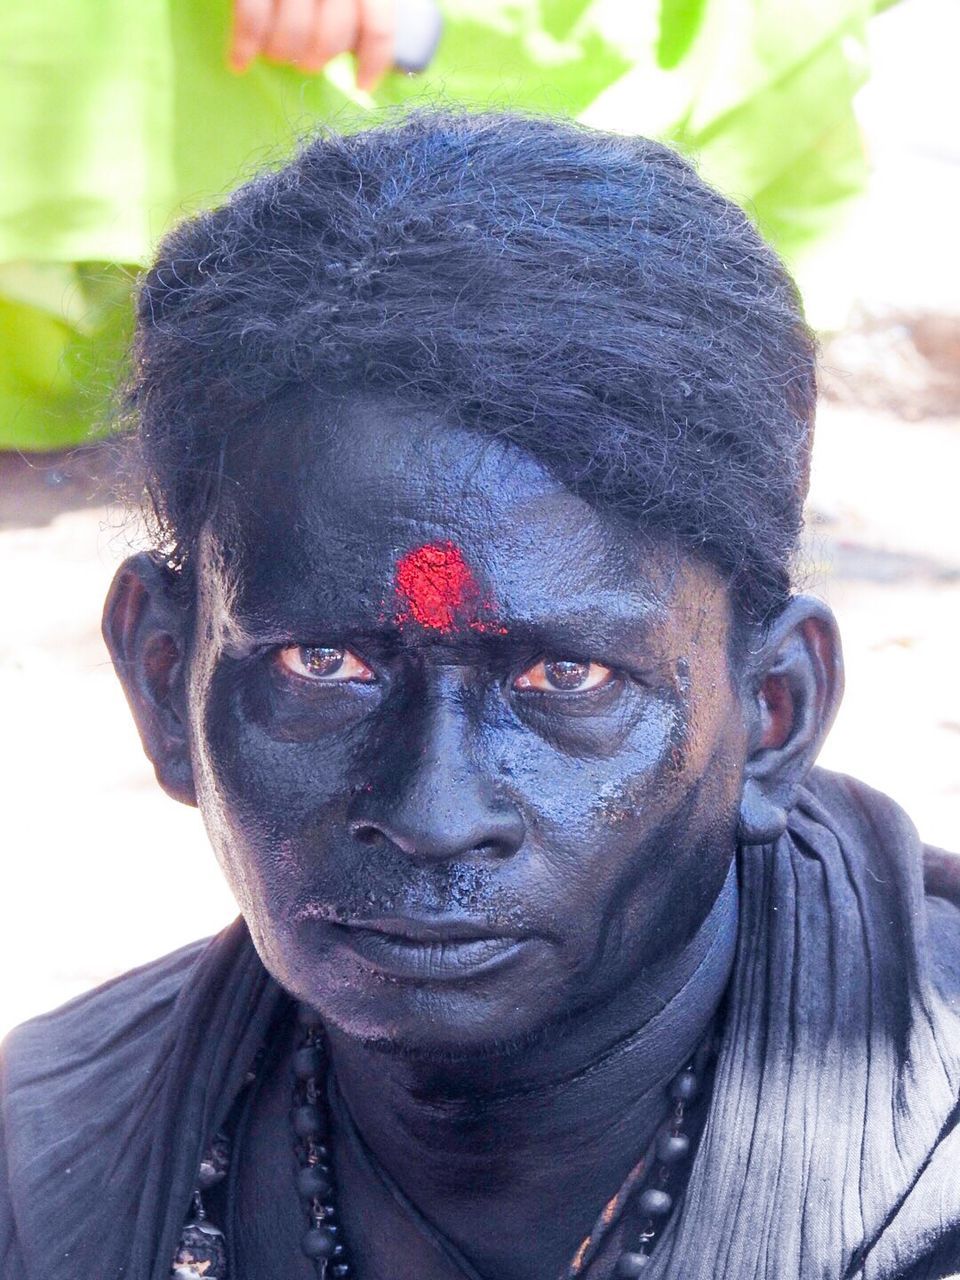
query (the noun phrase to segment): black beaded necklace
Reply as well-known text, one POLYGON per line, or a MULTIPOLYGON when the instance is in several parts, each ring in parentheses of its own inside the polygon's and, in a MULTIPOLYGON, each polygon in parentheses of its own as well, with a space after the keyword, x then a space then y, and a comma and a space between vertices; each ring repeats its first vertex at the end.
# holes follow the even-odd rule
POLYGON ((329 1138, 330 1127, 322 1082, 325 1078, 326 1058, 322 1024, 317 1014, 307 1006, 299 1005, 298 1018, 304 1029, 304 1042, 294 1055, 294 1104, 292 1116, 299 1166, 297 1186, 306 1209, 308 1225, 302 1240, 303 1252, 315 1263, 318 1280, 327 1280, 331 1276, 343 1280, 351 1274, 337 1218, 333 1168, 328 1146, 324 1140, 329 1138))
MULTIPOLYGON (((672 1081, 668 1089, 670 1111, 644 1158, 637 1164, 615 1199, 605 1208, 597 1227, 578 1250, 562 1280, 577 1280, 590 1265, 612 1224, 632 1207, 638 1213, 634 1248, 621 1252, 614 1271, 619 1280, 634 1280, 643 1273, 688 1174, 700 1125, 689 1125, 691 1104, 700 1097, 716 1051, 713 1031, 695 1056, 672 1081)), ((315 1264, 317 1280, 347 1280, 353 1273, 338 1217, 335 1178, 329 1146, 330 1127, 325 1088, 327 1060, 322 1021, 316 1011, 300 1004, 297 1015, 303 1039, 293 1056, 294 1089, 291 1121, 298 1164, 297 1189, 305 1209, 306 1228, 301 1241, 304 1254, 315 1264)), ((171 1280, 228 1280, 227 1250, 223 1233, 207 1216, 203 1196, 227 1176, 230 1158, 229 1137, 219 1132, 201 1163, 191 1203, 191 1215, 183 1229, 171 1270, 171 1280)))

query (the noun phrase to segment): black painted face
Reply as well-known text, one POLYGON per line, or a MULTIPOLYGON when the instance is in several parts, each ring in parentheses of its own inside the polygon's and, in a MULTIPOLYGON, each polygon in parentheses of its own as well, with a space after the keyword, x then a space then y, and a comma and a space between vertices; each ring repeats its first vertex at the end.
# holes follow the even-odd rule
POLYGON ((675 561, 559 485, 531 457, 393 403, 356 398, 341 405, 333 422, 302 402, 272 409, 263 424, 264 454, 229 460, 221 503, 201 542, 197 626, 188 679, 195 776, 203 815, 265 964, 281 984, 349 1033, 433 1052, 480 1048, 535 1033, 550 1023, 608 1000, 681 949, 706 917, 730 865, 746 743, 742 711, 728 667, 729 605, 725 588, 709 565, 675 561))

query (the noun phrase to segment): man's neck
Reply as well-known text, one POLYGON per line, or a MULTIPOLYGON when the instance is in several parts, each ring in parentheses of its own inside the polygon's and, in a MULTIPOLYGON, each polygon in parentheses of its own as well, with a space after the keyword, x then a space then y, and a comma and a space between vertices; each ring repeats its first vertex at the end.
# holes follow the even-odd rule
POLYGON ((646 1146, 667 1112, 667 1087, 706 1036, 729 979, 735 944, 737 908, 736 882, 732 871, 715 905, 694 938, 653 973, 640 974, 630 988, 521 1050, 442 1062, 380 1051, 332 1031, 331 1050, 338 1088, 367 1147, 414 1204, 464 1251, 481 1273, 510 1276, 555 1275, 646 1146), (512 1267, 500 1250, 509 1235, 512 1267), (531 1243, 531 1259, 523 1262, 524 1240, 531 1243))

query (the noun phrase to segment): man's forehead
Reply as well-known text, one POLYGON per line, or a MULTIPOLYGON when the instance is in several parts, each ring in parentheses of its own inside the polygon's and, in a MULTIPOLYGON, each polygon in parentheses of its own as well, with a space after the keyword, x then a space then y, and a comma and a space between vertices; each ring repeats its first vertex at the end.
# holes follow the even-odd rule
POLYGON ((438 632, 451 630, 455 617, 475 631, 498 632, 507 619, 536 626, 566 618, 575 627, 603 615, 621 622, 657 611, 668 590, 664 567, 603 538, 598 527, 557 521, 558 507, 548 499, 542 504, 527 503, 517 519, 475 522, 459 511, 446 520, 405 517, 345 521, 327 513, 327 519, 287 523, 279 536, 253 536, 251 527, 235 526, 224 539, 214 523, 207 526, 200 548, 200 574, 221 581, 221 596, 239 626, 246 629, 310 627, 323 620, 368 630, 411 622, 438 632))
POLYGON ((260 493, 272 491, 301 476, 321 485, 326 478, 362 503, 370 499, 384 483, 399 479, 425 503, 438 491, 449 497, 468 496, 476 489, 473 479, 478 470, 487 481, 496 475, 502 482, 519 470, 546 476, 544 468, 529 454, 510 442, 460 425, 452 417, 426 404, 413 404, 396 397, 359 392, 330 396, 302 387, 264 406, 240 426, 226 448, 224 470, 237 490, 260 493))
POLYGON ((454 536, 458 523, 479 529, 496 524, 509 511, 520 522, 531 499, 541 499, 546 491, 564 492, 533 458, 516 448, 451 425, 431 410, 411 408, 398 401, 363 396, 316 404, 302 395, 263 410, 263 419, 246 425, 227 453, 218 509, 210 523, 225 528, 251 562, 262 547, 272 556, 286 543, 323 545, 342 557, 368 557, 379 548, 454 536))
POLYGON ((661 612, 676 565, 619 520, 599 512, 550 475, 539 462, 515 446, 485 439, 431 415, 390 402, 361 400, 313 423, 286 413, 268 426, 290 429, 282 449, 234 460, 201 547, 200 571, 222 579, 219 594, 238 628, 252 635, 315 634, 326 625, 366 631, 409 623, 440 634, 457 619, 463 628, 493 636, 511 624, 588 626, 610 630, 661 612))

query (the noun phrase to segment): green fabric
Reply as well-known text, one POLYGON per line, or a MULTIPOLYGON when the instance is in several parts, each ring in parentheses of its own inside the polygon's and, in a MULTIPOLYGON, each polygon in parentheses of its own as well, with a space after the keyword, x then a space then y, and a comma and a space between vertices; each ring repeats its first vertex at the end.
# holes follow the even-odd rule
POLYGON ((0 6, 0 347, 0 447, 49 448, 80 440, 104 426, 109 392, 129 332, 129 287, 136 265, 148 261, 158 236, 183 214, 213 202, 264 162, 279 161, 317 121, 355 128, 378 106, 438 101, 561 112, 607 128, 664 136, 697 157, 706 176, 753 212, 762 230, 794 263, 835 224, 838 209, 862 183, 864 160, 851 109, 851 97, 865 75, 861 51, 871 0, 661 0, 660 8, 641 0, 446 0, 446 31, 436 61, 424 77, 389 76, 374 98, 353 88, 349 59, 340 59, 319 77, 258 62, 242 77, 225 67, 230 0, 33 0, 0 6))
POLYGON ((121 372, 132 326, 131 289, 133 271, 104 264, 16 263, 0 265, 0 448, 29 450, 64 448, 103 433, 109 426, 112 391, 121 372))

